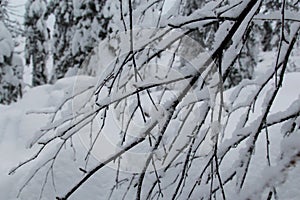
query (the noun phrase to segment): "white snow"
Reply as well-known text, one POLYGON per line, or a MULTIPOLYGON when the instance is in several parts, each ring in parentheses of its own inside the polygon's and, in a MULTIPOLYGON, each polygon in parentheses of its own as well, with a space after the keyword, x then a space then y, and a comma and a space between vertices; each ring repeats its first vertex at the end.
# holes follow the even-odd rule
MULTIPOLYGON (((28 170, 34 170, 38 163, 36 162, 22 168, 13 175, 7 176, 8 172, 20 162, 30 157, 37 148, 30 149, 26 149, 26 143, 32 139, 36 131, 45 126, 47 120, 55 107, 59 105, 66 97, 63 93, 63 88, 72 88, 75 83, 79 85, 80 81, 84 81, 84 88, 90 85, 94 85, 94 80, 87 77, 72 77, 60 80, 53 86, 47 85, 34 88, 28 90, 20 101, 9 106, 1 106, 0 127, 1 132, 0 137, 0 159, 5 161, 1 164, 0 175, 0 194, 1 199, 15 199, 18 190, 25 179, 28 170), (41 113, 34 113, 34 111, 41 111, 41 113)), ((54 192, 50 183, 46 185, 43 199, 54 199, 55 195, 64 193, 72 184, 76 179, 80 178, 80 173, 78 169, 74 169, 73 161, 78 164, 84 166, 81 160, 86 151, 79 138, 75 137, 73 141, 76 147, 76 162, 71 148, 65 150, 67 153, 56 162, 55 166, 56 188, 57 192, 54 192), (64 156, 69 155, 69 157, 64 156)), ((116 172, 112 169, 106 168, 91 180, 95 185, 89 183, 84 185, 83 188, 74 195, 74 199, 93 199, 97 197, 99 199, 106 199, 111 188, 105 183, 113 182, 112 176, 116 172)), ((299 110, 299 102, 296 101, 290 109, 285 110, 291 104, 293 99, 298 99, 299 91, 294 86, 300 84, 299 73, 289 73, 286 77, 283 87, 274 107, 273 113, 282 112, 287 114, 294 111, 299 110), (293 98, 287 95, 286 92, 292 94, 293 98)), ((20 199, 35 199, 39 196, 39 192, 45 176, 37 176, 28 187, 25 188, 20 199)), ((294 195, 289 195, 290 199, 296 199, 297 195, 300 195, 299 191, 292 190, 295 186, 288 184, 293 184, 297 181, 300 181, 300 176, 296 174, 299 172, 299 167, 292 171, 294 175, 291 181, 288 177, 286 183, 281 188, 290 188, 294 195)), ((276 137, 279 133, 279 129, 271 129, 270 137, 273 144, 279 143, 282 137, 276 137)), ((282 148, 294 149, 299 144, 295 141, 288 140, 282 148)), ((104 146, 107 152, 101 152, 103 158, 110 155, 113 148, 108 146, 104 146)), ((124 165, 129 166, 136 158, 129 155, 124 165)), ((250 185, 261 175, 257 170, 257 176, 251 176, 248 181, 250 185)), ((115 137, 109 136, 108 140, 101 141, 101 145, 108 145, 115 137)), ((264 156, 257 153, 258 157, 255 163, 264 162, 264 156)), ((213 131, 220 128, 217 122, 212 125, 213 131)), ((270 122, 276 120, 276 114, 269 117, 270 122)), ((41 161, 46 159, 50 154, 42 154, 41 161)), ((116 131, 119 129, 111 126, 109 131, 116 131)), ((279 194, 279 196, 288 194, 284 192, 279 194)), ((107 121, 112 125, 116 123, 107 121)), ((265 151, 257 149, 257 151, 265 151)), ((237 116, 236 120, 240 119, 237 116)), ((119 134, 116 134, 117 139, 119 134)), ((279 188, 280 191, 284 190, 279 188)))
MULTIPOLYGON (((91 169, 101 161, 106 160, 124 147, 119 141, 124 127, 121 119, 124 114, 119 110, 114 110, 112 105, 105 114, 103 110, 96 124, 84 128, 84 123, 90 119, 98 107, 91 103, 82 108, 89 98, 93 99, 93 86, 99 84, 96 78, 84 76, 72 76, 81 73, 74 70, 67 73, 70 77, 59 80, 53 85, 46 85, 33 88, 26 88, 23 98, 9 106, 0 105, 0 179, 0 199, 17 199, 17 194, 25 182, 40 165, 45 165, 24 189, 19 199, 38 199, 44 183, 45 187, 41 198, 45 200, 52 200, 56 197, 63 194, 82 178, 83 174, 77 167, 86 168, 84 159, 90 146, 90 137, 94 138, 101 126, 105 124, 103 131, 96 144, 98 148, 94 149, 90 158, 87 170, 91 169), (14 172, 15 167, 31 157, 42 147, 41 143, 52 142, 52 147, 46 147, 44 153, 38 156, 37 160, 22 167, 14 172), (51 179, 52 171, 46 171, 53 164, 51 158, 60 147, 62 151, 53 165, 54 186, 51 179), (65 143, 63 139, 73 135, 78 129, 78 125, 83 127, 77 135, 65 143), (80 94, 70 103, 63 104, 75 94, 80 94), (66 133, 69 124, 74 125, 79 122, 72 130, 66 133), (52 141, 53 136, 58 136, 58 140, 52 141), (74 118, 75 111, 80 117, 74 118), (91 137, 89 129, 93 129, 91 137), (41 133, 46 135, 41 139, 41 133), (56 130, 46 131, 58 127, 56 130), (106 120, 102 120, 106 114, 106 120), (7 175, 11 171, 13 175, 7 175)), ((266 139, 263 130, 258 138, 249 172, 243 188, 241 192, 235 191, 235 182, 228 183, 225 188, 227 199, 266 199, 266 193, 265 188, 271 185, 276 185, 279 199, 292 200, 298 200, 300 195, 298 187, 300 180, 300 165, 293 165, 294 161, 300 162, 300 143, 299 130, 294 132, 288 137, 282 135, 281 131, 288 131, 294 125, 290 120, 281 124, 277 124, 269 128, 271 166, 267 166, 266 155, 266 139)), ((175 142, 176 150, 169 153, 166 160, 173 158, 183 145, 189 142, 194 136, 204 140, 201 152, 189 172, 188 179, 195 181, 211 154, 212 145, 211 138, 205 138, 206 132, 210 131, 212 137, 222 131, 224 121, 205 122, 201 131, 197 136, 189 135, 199 121, 205 120, 204 115, 207 111, 208 106, 217 107, 220 96, 208 92, 215 93, 216 86, 209 91, 203 90, 197 93, 187 95, 179 105, 179 109, 166 132, 167 136, 163 138, 163 143, 170 144, 176 134, 181 121, 188 120, 182 128, 181 133, 175 142), (197 100, 204 100, 189 117, 189 105, 197 100)), ((255 81, 245 80, 238 86, 229 90, 224 93, 226 106, 229 111, 234 111, 230 117, 230 122, 224 131, 224 138, 221 142, 217 153, 221 155, 239 139, 256 131, 261 118, 260 114, 267 107, 263 104, 269 100, 268 91, 272 94, 274 87, 273 79, 269 82, 257 100, 247 127, 243 123, 247 116, 246 112, 247 106, 255 96, 255 90, 264 80, 259 78, 255 81)), ((300 112, 299 72, 285 74, 285 79, 269 115, 265 123, 276 123, 287 116, 300 112)), ((146 130, 158 121, 159 127, 151 132, 155 134, 164 125, 168 111, 164 110, 173 102, 169 99, 176 98, 178 91, 168 92, 156 110, 147 96, 142 94, 141 98, 145 113, 150 114, 145 124, 141 118, 133 118, 125 143, 126 146, 139 137, 143 137, 139 133, 146 130)), ((118 161, 116 160, 105 167, 97 173, 74 194, 71 199, 108 199, 111 189, 115 181, 116 170, 118 161)), ((115 53, 107 50, 108 42, 104 41, 99 47, 94 49, 94 55, 84 70, 94 70, 95 75, 102 75, 102 81, 110 71, 103 70, 114 63, 115 53), (102 65, 95 70, 94 66, 100 63, 102 65)), ((251 135, 248 141, 244 143, 238 148, 234 148, 224 157, 221 174, 223 179, 236 170, 240 179, 245 166, 235 160, 241 156, 241 160, 246 160, 248 155, 247 148, 242 148, 253 141, 251 135)), ((141 170, 150 147, 144 145, 136 148, 122 156, 121 177, 141 170)), ((109 96, 104 95, 96 101, 101 105, 107 105, 119 98, 135 93, 135 89, 150 86, 158 81, 151 77, 141 82, 136 82, 126 93, 109 96)), ((274 61, 271 57, 273 52, 261 53, 261 60, 255 72, 256 78, 263 74, 268 77, 273 71, 274 61)), ((1 40, 9 35, 2 30, 0 21, 0 46, 7 47, 0 50, 0 62, 13 45, 10 41, 1 40)), ((213 9, 219 3, 211 1, 206 8, 206 12, 199 11, 194 13, 195 17, 214 16, 213 9)), ((223 67, 227 68, 231 60, 241 47, 233 44, 224 56, 229 59, 223 62, 223 67)), ((175 167, 166 172, 160 171, 160 175, 165 176, 163 187, 172 182, 176 173, 179 169, 175 167)), ((163 11, 169 18, 168 13, 176 13, 177 5, 181 2, 168 0, 163 11)), ((230 28, 232 24, 228 22, 223 24, 217 33, 215 47, 230 28)), ((149 40, 152 30, 144 31, 145 36, 136 41, 136 49, 144 46, 149 40)), ((129 99, 125 122, 129 120, 129 115, 136 107, 137 103, 136 98, 129 99)), ((122 199, 122 195, 128 185, 124 184, 114 195, 111 199, 122 199)), ((159 43, 162 49, 175 38, 183 33, 175 32, 172 37, 159 43)), ((79 43, 73 43, 73 52, 79 51, 81 33, 77 33, 73 38, 79 43)), ((208 198, 210 189, 208 185, 201 185, 199 191, 208 198)), ((126 41, 122 53, 128 53, 128 34, 121 34, 122 40, 126 41)), ((143 187, 149 188, 154 180, 146 175, 143 187)), ((255 18, 276 18, 278 14, 271 13, 267 15, 259 15, 255 18)), ((81 0, 73 0, 75 7, 75 15, 79 15, 79 5, 81 0)), ((183 23, 188 17, 174 18, 174 25, 183 23)), ((164 159, 164 151, 160 148, 155 154, 156 158, 164 159)), ((134 199, 136 190, 131 188, 126 199, 134 199)), ((239 31, 235 36, 235 40, 240 40, 245 27, 241 27, 239 31)), ((216 75, 211 81, 211 85, 215 85, 220 81, 216 75)), ((291 57, 299 67, 299 54, 291 57)), ((287 18, 296 19, 298 16, 293 13, 287 13, 287 18)), ((168 81, 178 77, 173 74, 160 82, 168 81)), ((159 95, 159 91, 152 93, 155 103, 159 95)), ((239 9, 236 9, 230 16, 237 16, 239 9)), ((164 192, 174 192, 175 188, 171 187, 164 192)), ((193 187, 189 181, 185 183, 187 188, 193 187)), ((295 121, 299 128, 300 116, 295 121)), ((200 62, 201 58, 196 58, 193 63, 200 62)), ((244 5, 242 1, 235 0, 236 3, 244 5)), ((142 63, 146 57, 137 61, 142 63)), ((197 199, 197 194, 190 199, 197 199)), ((187 195, 185 190, 182 196, 187 195)))

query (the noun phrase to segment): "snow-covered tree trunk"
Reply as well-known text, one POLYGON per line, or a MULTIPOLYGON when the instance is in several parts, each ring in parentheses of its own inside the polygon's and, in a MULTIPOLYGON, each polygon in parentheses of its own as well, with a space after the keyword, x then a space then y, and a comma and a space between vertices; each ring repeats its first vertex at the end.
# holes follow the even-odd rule
POLYGON ((25 45, 26 63, 27 65, 32 64, 33 68, 32 81, 32 86, 36 86, 48 83, 47 72, 47 68, 46 68, 48 53, 48 42, 49 36, 48 29, 46 23, 44 19, 44 15, 46 10, 46 0, 28 0, 26 4, 25 25, 26 47, 25 45))

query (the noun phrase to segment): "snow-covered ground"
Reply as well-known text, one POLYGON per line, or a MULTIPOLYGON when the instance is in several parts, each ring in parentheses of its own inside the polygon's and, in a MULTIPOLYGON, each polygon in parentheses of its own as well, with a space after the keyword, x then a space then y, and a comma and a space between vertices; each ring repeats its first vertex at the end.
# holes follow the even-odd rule
MULTIPOLYGON (((52 108, 59 104, 68 88, 71 89, 76 79, 75 77, 71 78, 67 78, 59 81, 54 85, 45 85, 28 90, 20 101, 9 106, 1 106, 0 109, 1 114, 0 117, 0 158, 2 161, 0 167, 0 199, 16 199, 18 191, 32 170, 31 167, 26 166, 19 172, 11 176, 8 176, 8 172, 20 162, 30 157, 36 149, 30 150, 26 148, 28 142, 34 137, 34 133, 46 124, 48 117, 48 115, 32 113, 33 111, 54 109, 52 108)), ((73 152, 69 152, 71 155, 61 158, 55 166, 57 181, 56 189, 58 193, 63 193, 66 189, 66 185, 70 186, 82 173, 78 170, 72 168, 74 159, 73 152), (73 171, 78 172, 77 174, 73 171)), ((75 199, 92 199, 98 195, 98 199, 105 198, 99 191, 99 187, 108 190, 110 189, 105 186, 110 180, 110 176, 101 177, 101 181, 98 180, 83 193, 75 199)), ((28 185, 29 187, 25 189, 23 195, 20 199, 38 199, 40 192, 40 188, 43 182, 44 177, 39 177, 30 184, 28 185)), ((83 148, 78 138, 73 142, 78 146, 76 157, 82 157, 86 151, 83 148)), ((55 195, 52 189, 46 188, 44 193, 45 197, 44 199, 54 199, 55 195)))

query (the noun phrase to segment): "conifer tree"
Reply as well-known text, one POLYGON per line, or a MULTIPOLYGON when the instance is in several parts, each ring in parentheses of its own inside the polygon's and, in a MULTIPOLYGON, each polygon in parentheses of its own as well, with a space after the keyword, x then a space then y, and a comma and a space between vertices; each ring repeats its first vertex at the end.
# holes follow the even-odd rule
POLYGON ((53 37, 54 44, 53 45, 53 50, 54 68, 51 80, 53 82, 57 79, 64 77, 68 70, 73 69, 73 71, 80 69, 83 62, 98 42, 106 37, 108 30, 109 17, 105 16, 103 12, 106 1, 99 1, 101 0, 94 1, 90 0, 84 1, 73 0, 54 1, 52 2, 54 9, 50 12, 54 13, 56 21, 55 21, 53 37))
POLYGON ((74 61, 72 56, 71 47, 72 39, 74 35, 74 26, 75 28, 74 19, 73 0, 53 0, 48 3, 48 5, 46 14, 46 18, 47 17, 52 14, 54 15, 55 19, 52 35, 52 44, 51 46, 53 58, 53 64, 54 68, 51 75, 51 82, 53 82, 57 79, 62 78, 70 67, 74 65, 74 61))
POLYGON ((17 55, 13 53, 14 47, 14 42, 11 34, 6 27, 2 20, 0 20, 0 45, 1 49, 0 54, 0 104, 9 104, 17 100, 19 96, 22 96, 22 82, 23 68, 22 61, 17 55))
POLYGON ((48 83, 47 82, 47 72, 46 65, 48 53, 48 45, 49 31, 47 27, 46 23, 44 19, 44 14, 46 10, 47 5, 45 0, 28 0, 26 5, 25 24, 25 34, 26 38, 25 55, 26 63, 27 65, 32 64, 33 68, 32 81, 32 86, 36 86, 48 83))

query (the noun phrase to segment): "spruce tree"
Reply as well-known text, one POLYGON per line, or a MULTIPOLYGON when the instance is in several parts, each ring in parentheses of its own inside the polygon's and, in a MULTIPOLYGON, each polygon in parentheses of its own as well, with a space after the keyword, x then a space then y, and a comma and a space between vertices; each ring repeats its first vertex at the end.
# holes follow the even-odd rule
POLYGON ((100 40, 104 39, 109 31, 108 30, 109 17, 105 16, 103 12, 106 1, 99 0, 95 1, 89 0, 83 1, 73 0, 52 1, 53 7, 52 12, 55 16, 56 21, 55 21, 53 37, 54 44, 53 45, 53 50, 54 68, 51 80, 53 82, 58 79, 64 77, 68 70, 73 69, 75 72, 80 69, 83 62, 100 40))
POLYGON ((54 67, 51 76, 50 82, 53 82, 58 79, 64 77, 69 68, 74 65, 74 61, 71 50, 72 39, 74 35, 74 30, 75 26, 74 21, 74 15, 73 0, 53 0, 49 2, 47 9, 46 17, 52 14, 54 15, 55 19, 52 35, 52 45, 51 45, 53 60, 53 65, 54 67))
POLYGON ((26 40, 25 53, 26 65, 32 64, 33 68, 32 81, 32 86, 36 86, 48 83, 47 82, 47 73, 46 64, 48 52, 48 41, 49 35, 46 23, 44 19, 44 14, 46 10, 46 0, 28 0, 26 4, 25 25, 25 32, 26 40))
POLYGON ((80 68, 82 63, 92 50, 98 43, 99 41, 104 39, 109 31, 107 29, 110 18, 105 16, 103 12, 106 1, 100 0, 95 1, 93 0, 87 0, 82 2, 80 1, 77 2, 78 7, 74 7, 75 24, 76 24, 74 36, 72 42, 72 52, 75 62, 74 68, 80 68))
POLYGON ((13 53, 14 47, 14 42, 11 34, 1 19, 0 22, 0 45, 1 49, 0 54, 0 104, 9 104, 17 100, 19 96, 22 96, 22 85, 23 67, 21 59, 17 55, 13 53))
POLYGON ((11 5, 11 1, 7 0, 1 0, 0 3, 0 16, 1 20, 5 25, 8 30, 12 36, 14 40, 19 36, 20 36, 23 34, 23 30, 22 25, 19 21, 15 19, 11 19, 11 16, 18 16, 19 14, 17 10, 15 10, 13 5, 11 5))

